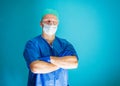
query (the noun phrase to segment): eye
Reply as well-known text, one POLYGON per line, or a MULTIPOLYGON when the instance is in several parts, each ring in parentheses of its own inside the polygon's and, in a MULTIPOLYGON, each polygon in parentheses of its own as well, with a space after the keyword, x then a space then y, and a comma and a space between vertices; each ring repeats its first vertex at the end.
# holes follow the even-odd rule
POLYGON ((50 20, 48 20, 48 23, 50 23, 50 20))

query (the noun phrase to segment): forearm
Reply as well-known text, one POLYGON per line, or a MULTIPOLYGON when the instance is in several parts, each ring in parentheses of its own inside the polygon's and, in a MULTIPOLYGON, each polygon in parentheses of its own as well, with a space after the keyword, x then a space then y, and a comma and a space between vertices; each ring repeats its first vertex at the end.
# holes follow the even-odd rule
POLYGON ((60 68, 55 65, 44 61, 40 61, 38 60, 36 61, 35 61, 30 64, 30 68, 33 73, 48 73, 56 70, 60 68))
POLYGON ((71 56, 57 57, 52 56, 50 57, 51 59, 51 63, 52 63, 57 66, 65 69, 70 69, 77 68, 78 62, 76 56, 71 56))

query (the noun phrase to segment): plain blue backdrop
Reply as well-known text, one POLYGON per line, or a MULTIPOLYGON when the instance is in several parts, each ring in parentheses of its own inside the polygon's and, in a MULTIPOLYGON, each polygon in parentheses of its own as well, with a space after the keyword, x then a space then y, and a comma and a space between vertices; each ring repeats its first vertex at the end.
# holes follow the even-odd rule
POLYGON ((79 65, 78 69, 73 70, 69 70, 69 78, 70 86, 120 86, 120 30, 120 1, 118 0, 0 0, 0 86, 26 86, 27 82, 28 72, 25 61, 22 54, 23 52, 26 41, 40 34, 41 32, 41 28, 39 24, 41 18, 41 14, 44 9, 49 8, 55 9, 59 12, 60 18, 60 23, 58 28, 57 35, 58 36, 66 39, 73 44, 78 54, 79 58, 79 65))

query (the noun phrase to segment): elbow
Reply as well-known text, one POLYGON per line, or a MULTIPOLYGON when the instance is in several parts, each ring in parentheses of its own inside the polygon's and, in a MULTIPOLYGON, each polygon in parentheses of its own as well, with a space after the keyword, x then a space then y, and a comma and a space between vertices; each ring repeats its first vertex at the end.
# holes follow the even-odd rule
POLYGON ((34 74, 39 73, 38 69, 38 65, 37 62, 34 62, 30 64, 30 68, 31 72, 36 73, 34 74))
POLYGON ((47 73, 47 72, 44 66, 40 66, 39 62, 36 61, 30 64, 30 69, 32 73, 36 74, 43 73, 41 74, 47 73))
POLYGON ((34 65, 30 66, 30 68, 31 72, 36 74, 37 72, 38 74, 38 71, 35 65, 34 65))
POLYGON ((67 65, 67 68, 64 69, 77 69, 78 67, 78 62, 76 61, 77 62, 73 62, 72 61, 71 66, 68 67, 67 65))
POLYGON ((31 72, 35 74, 39 73, 40 72, 36 69, 38 68, 33 67, 32 69, 31 67, 31 72))
POLYGON ((35 74, 39 73, 38 72, 37 70, 33 68, 32 70, 31 68, 31 72, 35 74))
POLYGON ((78 68, 78 61, 75 61, 74 64, 73 68, 76 69, 78 68))
POLYGON ((73 58, 75 58, 73 62, 73 68, 76 69, 78 68, 78 60, 76 56, 73 58))
POLYGON ((74 57, 76 58, 72 60, 75 60, 69 63, 71 66, 69 66, 71 70, 72 69, 77 69, 78 67, 78 61, 76 57, 74 57))

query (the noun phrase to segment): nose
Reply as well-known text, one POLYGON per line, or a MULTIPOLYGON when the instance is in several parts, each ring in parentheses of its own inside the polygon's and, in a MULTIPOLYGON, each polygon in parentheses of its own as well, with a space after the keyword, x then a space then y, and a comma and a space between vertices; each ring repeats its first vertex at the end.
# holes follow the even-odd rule
POLYGON ((52 21, 48 21, 49 24, 52 25, 55 23, 52 21))

